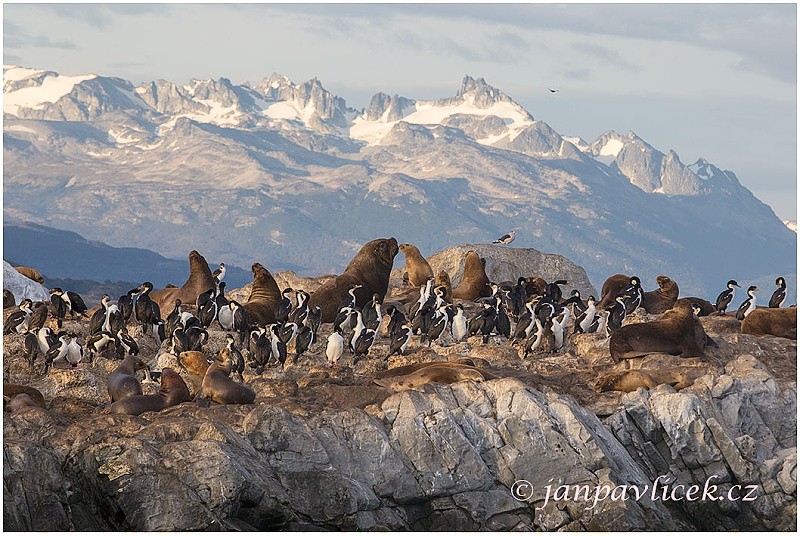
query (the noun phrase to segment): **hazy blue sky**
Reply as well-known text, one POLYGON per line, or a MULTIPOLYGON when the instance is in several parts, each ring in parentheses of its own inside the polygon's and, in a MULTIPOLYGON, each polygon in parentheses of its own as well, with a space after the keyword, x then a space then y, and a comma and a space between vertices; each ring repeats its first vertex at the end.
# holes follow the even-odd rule
POLYGON ((793 4, 264 4, 5 4, 4 9, 4 62, 69 74, 96 74, 121 77, 135 83, 163 79, 183 84, 191 79, 228 77, 235 83, 259 80, 277 71, 298 83, 317 76, 325 87, 356 108, 364 108, 379 90, 421 100, 454 96, 465 74, 485 78, 563 135, 580 136, 591 142, 605 131, 634 132, 662 152, 674 149, 686 165, 703 156, 722 169, 729 169, 782 219, 796 219, 797 195, 797 7, 793 4))

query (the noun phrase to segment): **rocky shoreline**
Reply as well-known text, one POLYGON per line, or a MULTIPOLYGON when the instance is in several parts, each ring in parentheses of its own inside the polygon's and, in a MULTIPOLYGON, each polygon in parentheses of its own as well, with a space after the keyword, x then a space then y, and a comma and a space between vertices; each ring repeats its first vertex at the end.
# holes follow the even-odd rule
MULTIPOLYGON (((4 335, 4 381, 36 387, 45 396, 46 406, 4 412, 4 531, 358 530, 442 530, 465 531, 555 530, 574 531, 797 530, 796 403, 796 340, 740 334, 735 317, 702 317, 703 327, 717 344, 700 359, 659 354, 613 363, 604 334, 572 335, 563 353, 540 354, 526 360, 500 336, 483 345, 479 336, 446 346, 421 347, 415 340, 407 355, 389 357, 388 368, 436 361, 473 363, 499 378, 481 382, 429 383, 419 389, 390 393, 371 381, 386 369, 387 339, 381 339, 368 358, 352 364, 346 356, 336 367, 326 367, 324 341, 332 326, 323 326, 316 346, 281 369, 269 368, 260 376, 247 368, 242 378, 258 395, 254 404, 200 407, 192 401, 138 416, 103 414, 109 400, 104 381, 119 362, 102 356, 77 370, 55 367, 47 375, 29 370, 19 334, 4 335), (677 391, 669 383, 625 393, 614 391, 598 393, 593 387, 600 374, 630 369, 684 372, 692 384, 677 391)), ((147 336, 138 339, 143 358, 156 370, 179 366, 177 358, 147 336)), ((216 326, 204 350, 209 355, 224 347, 224 333, 216 326)), ((85 335, 86 321, 66 320, 65 329, 85 335)), ((394 277, 386 304, 406 291, 394 277)), ((291 274, 275 275, 281 288, 293 283, 291 274)), ((657 317, 639 311, 631 321, 647 321, 657 317)), ((159 385, 144 383, 145 392, 155 392, 159 385)))

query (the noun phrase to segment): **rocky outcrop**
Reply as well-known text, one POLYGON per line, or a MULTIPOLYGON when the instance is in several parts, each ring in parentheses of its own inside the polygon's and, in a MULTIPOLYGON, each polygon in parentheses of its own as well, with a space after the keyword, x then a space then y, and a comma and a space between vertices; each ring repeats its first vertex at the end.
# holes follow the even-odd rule
POLYGON ((34 301, 40 301, 49 299, 49 292, 42 284, 34 281, 23 275, 19 272, 6 261, 4 259, 3 264, 3 288, 11 291, 15 298, 18 305, 23 299, 28 298, 34 301))
MULTIPOLYGON (((464 244, 449 248, 426 258, 434 272, 438 274, 440 270, 444 270, 449 274, 453 288, 457 287, 463 277, 464 259, 468 251, 475 251, 481 257, 486 259, 485 271, 491 282, 511 281, 515 283, 520 276, 538 276, 549 282, 561 279, 570 281, 565 292, 567 296, 572 289, 578 289, 585 300, 590 294, 599 297, 584 269, 563 256, 554 254, 545 254, 531 248, 517 248, 487 244, 464 244)), ((397 286, 401 285, 404 268, 392 271, 390 283, 397 286)))
MULTIPOLYGON (((56 362, 47 374, 41 374, 41 357, 30 370, 19 334, 4 336, 4 381, 36 387, 45 397, 45 407, 8 407, 4 413, 4 531, 124 530, 129 531, 247 530, 449 530, 472 531, 549 530, 579 531, 796 530, 796 341, 772 336, 758 337, 739 333, 739 322, 731 316, 701 318, 705 330, 717 344, 695 359, 656 353, 614 364, 603 334, 570 335, 564 353, 539 353, 523 361, 519 350, 497 336, 484 345, 479 335, 448 346, 420 344, 415 338, 405 355, 387 358, 388 340, 379 340, 371 354, 355 363, 346 355, 336 367, 324 367, 324 343, 259 375, 246 367, 242 380, 257 393, 254 404, 201 407, 192 401, 138 416, 104 414, 102 410, 109 402, 105 381, 118 362, 101 356, 73 371, 56 362), (371 382, 391 368, 435 361, 461 362, 465 360, 499 378, 481 382, 430 383, 392 394, 371 382), (656 371, 661 379, 673 373, 689 380, 679 392, 667 384, 628 392, 596 392, 592 386, 601 374, 629 370, 656 371)), ((149 336, 139 338, 140 355, 155 371, 171 366, 193 385, 175 357, 149 336)), ((225 345, 225 333, 213 327, 203 352, 210 357, 225 345)), ((86 320, 65 320, 65 329, 86 335, 86 320)), ((637 309, 628 322, 647 322, 658 317, 637 309)), ((142 391, 152 394, 159 385, 145 382, 142 391)), ((325 324, 318 339, 324 341, 332 328, 325 324)))

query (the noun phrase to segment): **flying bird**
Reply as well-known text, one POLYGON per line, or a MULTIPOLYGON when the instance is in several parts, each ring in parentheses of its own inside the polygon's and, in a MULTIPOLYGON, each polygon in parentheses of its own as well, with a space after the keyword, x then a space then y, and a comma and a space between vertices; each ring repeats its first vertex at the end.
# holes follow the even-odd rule
POLYGON ((557 93, 559 90, 558 89, 548 88, 548 91, 552 93, 557 93))
POLYGON ((499 244, 509 245, 514 240, 515 236, 515 231, 513 230, 509 233, 504 235, 498 239, 493 242, 494 244, 501 243, 499 244))

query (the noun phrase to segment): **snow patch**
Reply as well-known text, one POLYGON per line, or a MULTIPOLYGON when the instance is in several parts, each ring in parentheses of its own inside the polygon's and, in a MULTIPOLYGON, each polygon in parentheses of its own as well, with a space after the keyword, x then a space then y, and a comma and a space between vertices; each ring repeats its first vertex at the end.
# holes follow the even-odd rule
POLYGON ((621 140, 615 139, 609 139, 600 150, 599 153, 600 156, 612 156, 616 158, 620 151, 624 148, 624 144, 621 140))
POLYGON ((788 228, 796 233, 797 233, 797 221, 788 220, 784 220, 783 222, 788 228))
POLYGON ((19 132, 28 133, 32 134, 37 135, 37 133, 34 129, 21 125, 12 125, 4 127, 4 131, 9 132, 19 132))
MULTIPOLYGON (((484 117, 489 116, 496 116, 501 118, 507 126, 508 130, 501 135, 490 136, 478 142, 489 146, 508 135, 512 140, 528 126, 533 124, 526 112, 513 103, 507 102, 498 102, 487 108, 480 108, 475 105, 474 96, 466 95, 461 103, 445 106, 433 102, 417 101, 408 115, 404 116, 401 120, 408 123, 423 125, 438 125, 452 115, 460 114, 484 117)), ((386 112, 377 121, 369 121, 361 117, 355 119, 350 129, 350 136, 373 145, 378 144, 398 121, 387 122, 386 112)))
MULTIPOLYGON (((53 74, 44 78, 39 86, 22 88, 15 91, 4 92, 3 99, 3 112, 17 115, 20 108, 43 109, 46 104, 54 103, 72 91, 74 86, 84 81, 94 79, 97 75, 68 76, 53 74)), ((16 80, 21 80, 44 72, 25 69, 28 75, 16 72, 20 69, 12 68, 3 72, 5 81, 16 80)))
POLYGON ((562 136, 562 140, 563 139, 573 144, 577 148, 583 152, 589 151, 590 147, 582 138, 578 137, 574 137, 562 136))

